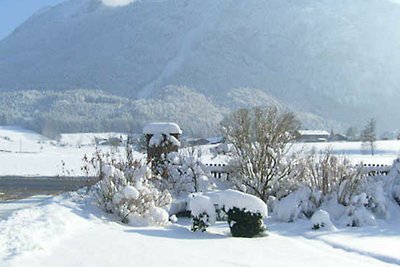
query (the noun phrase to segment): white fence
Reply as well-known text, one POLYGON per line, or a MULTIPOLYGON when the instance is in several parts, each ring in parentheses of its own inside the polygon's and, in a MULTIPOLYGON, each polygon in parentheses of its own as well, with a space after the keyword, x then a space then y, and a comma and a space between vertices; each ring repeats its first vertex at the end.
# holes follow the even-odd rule
MULTIPOLYGON (((388 174, 391 170, 393 167, 393 165, 377 164, 363 164, 362 169, 363 173, 369 176, 388 175, 388 174)), ((356 166, 358 166, 357 164, 356 166)))
MULTIPOLYGON (((388 174, 391 170, 393 167, 393 165, 377 164, 363 164, 362 168, 363 174, 365 174, 368 176, 388 175, 388 174)), ((229 169, 227 165, 225 164, 216 164, 208 163, 210 164, 205 164, 213 177, 216 178, 224 180, 228 180, 230 175, 229 169)), ((400 162, 400 159, 398 159, 394 162, 400 162)))
POLYGON ((229 178, 229 173, 230 175, 228 168, 226 164, 205 164, 213 177, 216 178, 223 180, 228 180, 229 178))

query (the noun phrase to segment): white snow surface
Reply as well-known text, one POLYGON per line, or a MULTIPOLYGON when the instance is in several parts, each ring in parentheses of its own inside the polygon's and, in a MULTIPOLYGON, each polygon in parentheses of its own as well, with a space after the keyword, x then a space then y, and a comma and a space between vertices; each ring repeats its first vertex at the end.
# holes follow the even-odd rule
POLYGON ((228 189, 228 190, 212 192, 205 195, 209 196, 212 200, 212 202, 220 207, 220 208, 225 207, 226 211, 234 207, 241 209, 245 209, 247 211, 255 213, 260 213, 264 217, 268 217, 268 209, 266 204, 260 199, 252 195, 241 192, 234 190, 228 189))
POLYGON ((137 1, 138 0, 101 0, 104 5, 114 7, 120 7, 128 5, 137 1))
POLYGON ((382 222, 377 226, 362 228, 342 228, 335 232, 311 231, 307 220, 289 224, 266 220, 269 230, 268 237, 250 239, 244 238, 231 238, 227 223, 218 223, 205 233, 194 233, 189 230, 190 220, 182 219, 165 227, 133 227, 116 222, 113 216, 105 214, 91 202, 90 198, 75 193, 45 200, 40 205, 15 212, 8 218, 0 222, 0 267, 41 266, 77 266, 86 267, 93 266, 100 267, 120 265, 125 266, 265 266, 266 262, 272 266, 342 266, 363 267, 398 266, 400 262, 398 251, 400 225, 398 223, 382 222))
POLYGON ((143 133, 146 134, 182 134, 182 130, 180 128, 176 123, 166 122, 156 122, 148 124, 143 128, 143 133))

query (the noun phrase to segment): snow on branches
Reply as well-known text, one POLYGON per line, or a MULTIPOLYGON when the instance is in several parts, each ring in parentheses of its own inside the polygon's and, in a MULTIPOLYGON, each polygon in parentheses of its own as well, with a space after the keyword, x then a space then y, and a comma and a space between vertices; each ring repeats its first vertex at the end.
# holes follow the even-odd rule
POLYGON ((124 172, 112 165, 108 164, 103 166, 102 171, 103 177, 95 187, 95 193, 96 199, 100 206, 108 212, 112 213, 119 217, 122 222, 135 226, 160 225, 164 225, 168 223, 169 215, 162 207, 168 205, 172 200, 170 194, 166 191, 161 192, 155 187, 150 179, 150 171, 146 165, 141 165, 124 172))

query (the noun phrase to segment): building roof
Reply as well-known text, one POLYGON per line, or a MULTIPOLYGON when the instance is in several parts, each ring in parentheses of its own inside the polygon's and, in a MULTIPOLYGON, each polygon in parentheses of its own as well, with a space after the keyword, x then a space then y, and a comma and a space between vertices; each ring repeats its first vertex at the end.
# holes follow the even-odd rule
POLYGON ((331 134, 326 131, 322 130, 299 130, 298 133, 302 136, 328 136, 331 134))
POLYGON ((176 123, 166 122, 154 122, 156 123, 151 123, 146 125, 143 129, 143 133, 146 134, 182 134, 182 130, 180 128, 176 123))

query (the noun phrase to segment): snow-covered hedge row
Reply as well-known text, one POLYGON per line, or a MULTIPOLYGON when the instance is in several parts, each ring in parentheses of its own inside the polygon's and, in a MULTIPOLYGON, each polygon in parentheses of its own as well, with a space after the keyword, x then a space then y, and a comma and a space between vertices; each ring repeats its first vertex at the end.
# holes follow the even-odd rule
POLYGON ((274 194, 270 195, 267 202, 273 217, 279 221, 290 222, 304 218, 309 218, 318 210, 322 208, 330 214, 333 221, 341 225, 358 226, 375 224, 377 219, 387 219, 399 211, 393 206, 396 202, 400 203, 400 163, 395 162, 394 167, 388 176, 366 176, 360 167, 354 166, 345 158, 337 157, 328 150, 322 154, 313 152, 305 157, 300 161, 297 169, 300 173, 295 180, 287 177, 278 182, 279 192, 284 192, 286 195, 274 194))
POLYGON ((319 190, 313 190, 309 187, 303 186, 291 193, 287 196, 278 200, 271 196, 268 203, 272 211, 272 215, 275 219, 286 222, 291 222, 300 219, 310 218, 318 210, 322 208, 330 214, 334 222, 342 226, 355 226, 376 225, 376 219, 387 219, 398 213, 397 200, 398 187, 396 183, 400 182, 400 175, 393 173, 388 176, 378 176, 372 177, 364 176, 352 193, 352 197, 343 203, 339 203, 338 192, 333 191, 329 194, 325 195, 319 190))

